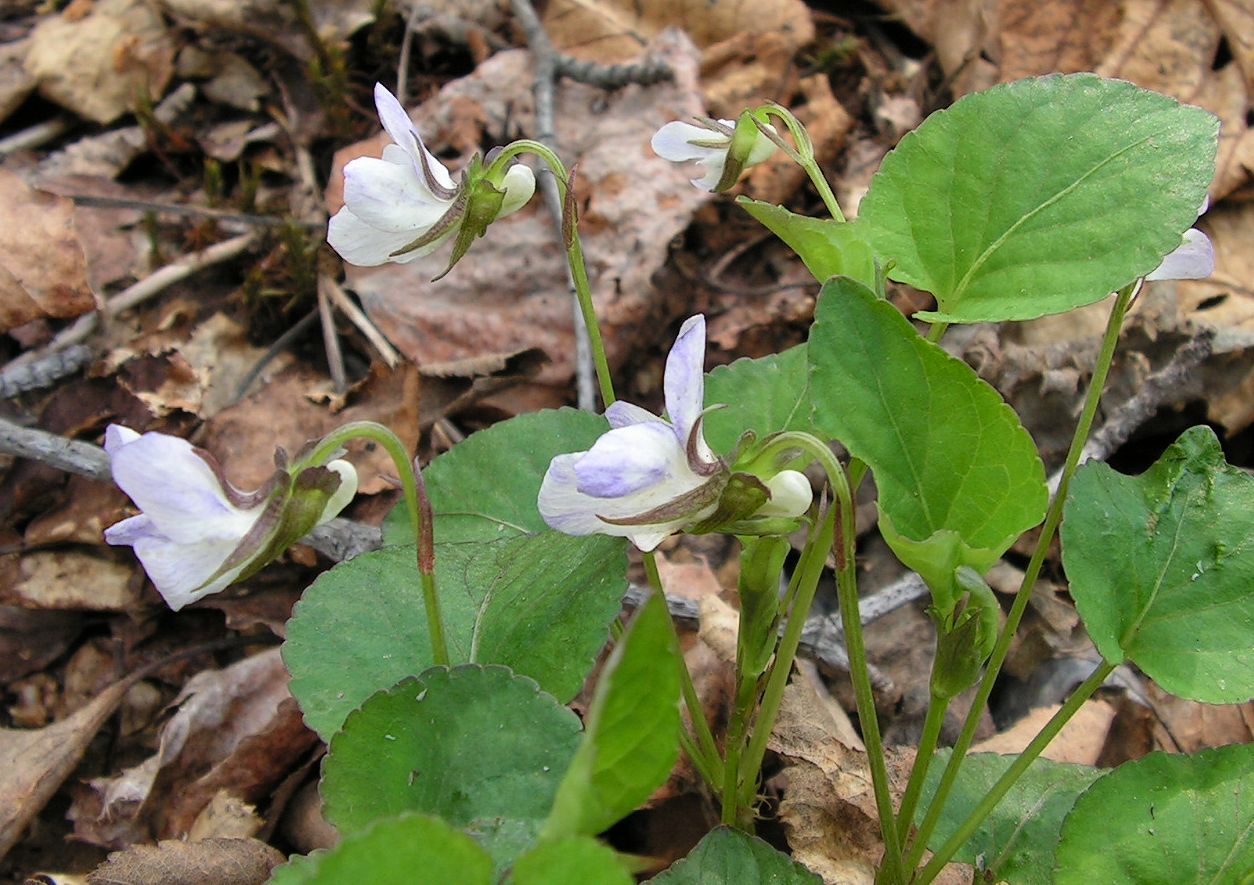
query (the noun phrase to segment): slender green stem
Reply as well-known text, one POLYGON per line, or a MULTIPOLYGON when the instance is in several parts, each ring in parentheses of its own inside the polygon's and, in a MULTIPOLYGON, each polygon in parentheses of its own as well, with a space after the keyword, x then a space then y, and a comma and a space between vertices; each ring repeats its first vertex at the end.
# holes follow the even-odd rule
POLYGON ((962 761, 969 749, 996 679, 1008 653, 1011 642, 1025 611, 1061 518, 1070 482, 1089 434, 1113 359, 1123 321, 1137 287, 1131 284, 1117 293, 1083 407, 1062 472, 1059 486, 1050 505, 1035 548, 1005 623, 991 654, 983 677, 950 758, 907 858, 907 868, 913 868, 919 861, 960 770, 962 761))
POLYGON ((966 842, 1019 778, 1092 694, 1099 688, 1116 666, 1104 661, 1090 677, 1078 687, 994 785, 953 834, 918 873, 911 882, 925 885, 937 876, 958 849, 966 842))
POLYGON ((926 340, 932 343, 938 343, 944 335, 947 330, 949 324, 946 322, 934 322, 930 324, 926 340))
POLYGON ((810 158, 809 162, 802 165, 819 194, 826 208, 834 220, 842 223, 846 220, 833 192, 818 164, 816 159, 810 158))
POLYGON ((897 817, 897 826, 900 834, 908 834, 912 825, 918 799, 938 743, 939 737, 950 702, 950 698, 941 698, 933 693, 930 698, 916 757, 897 817))
POLYGON ((751 674, 745 673, 741 656, 738 652, 736 664, 737 682, 736 696, 726 738, 726 755, 723 774, 722 809, 721 823, 735 827, 740 825, 741 792, 740 787, 741 768, 740 763, 749 721, 757 695, 757 679, 751 674))
POLYGON ((424 520, 418 487, 419 482, 414 466, 402 441, 388 428, 375 422, 360 421, 349 423, 331 432, 318 443, 309 455, 300 460, 307 465, 321 464, 348 441, 355 438, 365 438, 377 443, 391 456, 401 481, 409 517, 417 540, 417 558, 434 664, 446 666, 450 664, 434 573, 434 556, 430 548, 429 519, 424 520))
POLYGON ((741 760, 742 801, 747 803, 753 798, 744 794, 757 788, 757 778, 782 701, 803 632, 806 617, 813 602, 825 563, 827 552, 831 547, 835 534, 836 507, 832 507, 812 530, 803 549, 793 580, 795 586, 784 633, 777 648, 769 671, 758 714, 749 742, 741 760))
POLYGON ((826 444, 808 433, 791 431, 776 435, 764 450, 777 448, 801 448, 822 465, 835 495, 836 529, 837 590, 851 678, 870 769, 885 851, 883 872, 891 883, 901 881, 901 852, 889 786, 887 769, 867 663, 857 588, 855 513, 848 479, 839 462, 826 444))
MULTIPOLYGON (((720 781, 715 772, 722 771, 723 761, 705 715, 700 698, 682 653, 678 660, 681 690, 697 742, 689 751, 697 770, 716 793, 720 791, 720 781)), ((653 589, 660 593, 665 593, 654 552, 644 552, 643 559, 648 580, 653 589)))
POLYGON ((610 371, 592 296, 586 265, 578 234, 569 192, 570 177, 563 163, 554 151, 540 142, 523 138, 508 145, 493 161, 492 169, 523 153, 531 153, 539 157, 548 165, 556 180, 565 211, 563 222, 563 241, 579 306, 588 334, 603 405, 607 407, 616 400, 610 371))

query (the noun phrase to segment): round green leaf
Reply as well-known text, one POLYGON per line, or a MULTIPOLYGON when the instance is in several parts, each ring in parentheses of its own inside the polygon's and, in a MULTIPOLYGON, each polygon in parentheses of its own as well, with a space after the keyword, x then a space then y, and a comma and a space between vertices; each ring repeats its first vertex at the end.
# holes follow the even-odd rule
MULTIPOLYGON (((537 500, 542 480, 554 455, 587 450, 610 428, 604 417, 577 410, 566 408, 519 415, 471 435, 432 461, 423 472, 435 515, 435 534, 437 542, 492 540, 519 534, 541 532, 548 528, 537 510, 537 500)), ((410 533, 403 542, 413 540, 410 533)))
POLYGON ((545 843, 519 858, 513 869, 511 881, 512 885, 632 885, 635 881, 615 851, 595 839, 585 836, 574 836, 545 843))
POLYGON ((561 785, 542 835, 547 840, 573 835, 594 835, 608 828, 644 802, 668 776, 677 759, 680 721, 679 708, 678 644, 664 598, 656 593, 639 609, 604 666, 585 723, 585 735, 561 785))
POLYGON ((823 286, 808 346, 815 425, 872 467, 878 487, 881 531, 900 559, 923 576, 934 592, 950 585, 954 568, 965 564, 983 574, 1020 534, 1042 520, 1047 503, 1044 470, 1033 442, 1011 407, 967 365, 919 336, 903 315, 860 283, 837 277, 823 286))
POLYGON ((472 839, 438 818, 410 814, 401 817, 380 821, 367 830, 347 835, 334 849, 317 851, 308 856, 291 858, 288 863, 273 869, 269 882, 273 885, 299 885, 304 882, 322 885, 414 885, 416 871, 421 869, 424 881, 470 885, 490 885, 494 882, 492 860, 472 839))
POLYGON ((1218 120, 1207 112, 1124 82, 1084 73, 1022 80, 963 97, 946 110, 933 114, 886 157, 859 209, 859 224, 880 257, 896 261, 889 276, 935 294, 939 307, 929 318, 953 323, 1026 319, 1090 304, 1156 268, 1194 221, 1214 173, 1218 120))
POLYGON ((868 285, 873 285, 876 279, 874 256, 870 246, 855 223, 795 214, 780 206, 739 197, 736 202, 751 215, 792 248, 819 282, 838 275, 850 276, 868 285))
POLYGON ((718 367, 706 375, 705 403, 707 407, 718 405, 723 407, 708 412, 703 423, 705 436, 712 449, 721 454, 730 454, 746 429, 754 431, 760 440, 772 433, 788 430, 813 431, 808 385, 808 368, 805 345, 797 345, 782 352, 757 359, 742 358, 728 365, 718 367))
POLYGON ((451 669, 435 668, 375 695, 348 717, 342 730, 332 740, 323 764, 321 788, 327 819, 343 832, 358 831, 377 819, 412 810, 435 814, 459 827, 495 817, 533 823, 536 830, 549 811, 555 792, 579 742, 580 720, 529 679, 498 666, 463 665, 451 669))
POLYGON ((1254 695, 1254 496, 1254 478, 1225 462, 1219 441, 1208 427, 1189 428, 1147 472, 1137 477, 1122 476, 1104 464, 1089 462, 1074 476, 1062 526, 1063 560, 1073 598, 1089 633, 1101 654, 1113 664, 1130 658, 1165 689, 1177 695, 1209 703, 1243 702, 1254 695))
MULTIPOLYGON (((1037 758, 960 850, 952 858, 988 871, 988 881, 1004 881, 1014 885, 1050 885, 1056 847, 1065 816, 1072 810, 1078 796, 1103 773, 1088 766, 1058 763, 1037 758)), ((938 850, 984 798, 1017 757, 992 754, 974 754, 965 758, 959 775, 927 846, 938 850)), ((943 750, 932 760, 920 805, 928 807, 951 751, 943 750)))
POLYGON ((648 881, 654 885, 816 885, 822 881, 819 877, 760 839, 722 825, 708 833, 689 855, 648 881))
POLYGON ((1081 796, 1063 824, 1053 881, 1061 885, 1206 882, 1215 885, 1247 884, 1254 869, 1254 745, 1244 744, 1203 751, 1193 756, 1155 753, 1122 766, 1099 779, 1081 796))
MULTIPOLYGON (((494 542, 438 544, 436 559, 437 588, 452 662, 500 663, 536 680, 564 703, 578 692, 604 644, 627 589, 625 540, 595 536, 580 539, 549 531, 534 535, 513 536, 494 542)), ((328 741, 349 713, 373 693, 433 665, 413 546, 384 548, 344 562, 321 575, 306 591, 287 626, 283 657, 292 677, 291 690, 300 703, 306 722, 328 741)))

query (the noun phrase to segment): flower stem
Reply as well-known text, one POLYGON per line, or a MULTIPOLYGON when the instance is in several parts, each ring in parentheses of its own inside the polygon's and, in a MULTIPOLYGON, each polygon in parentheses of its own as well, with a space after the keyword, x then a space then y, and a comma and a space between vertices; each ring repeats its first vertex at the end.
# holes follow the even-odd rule
POLYGON ((594 304, 584 257, 577 230, 570 176, 561 160, 553 150, 540 142, 528 138, 510 143, 494 160, 491 169, 523 153, 531 153, 543 160, 554 175, 563 205, 563 242, 576 296, 588 335, 603 404, 606 408, 616 400, 613 384, 594 304))
POLYGON ((419 493, 420 479, 402 441, 388 428, 375 422, 360 421, 347 424, 334 430, 318 442, 310 454, 300 460, 307 466, 320 465, 350 440, 356 438, 368 439, 380 445, 392 458, 401 481, 410 521, 415 533, 417 545, 417 559, 428 625, 429 636, 434 664, 446 666, 450 664, 434 574, 434 554, 431 538, 431 521, 429 507, 422 505, 426 495, 419 493))
POLYGON ((1077 467, 1082 450, 1088 437, 1113 359, 1123 321, 1137 287, 1133 284, 1117 292, 1083 407, 1064 465, 1059 486, 1052 500, 1031 558, 1009 613, 988 661, 985 672, 943 775, 907 857, 907 869, 917 865, 958 775, 963 760, 970 747, 995 681, 1008 653, 1012 639, 1025 612, 1033 589, 1061 519, 1070 481, 1077 467))
MULTIPOLYGON (((720 781, 715 773, 722 770, 723 762, 707 720, 698 694, 684 658, 681 653, 678 658, 681 691, 696 738, 695 745, 690 740, 685 747, 699 772, 714 792, 720 792, 720 781)), ((664 588, 653 552, 644 552, 643 559, 649 583, 656 592, 663 593, 664 588)))
POLYGON ((929 342, 938 344, 947 330, 949 323, 940 321, 930 323, 928 333, 926 338, 929 342))
POLYGON ((1084 683, 1079 686, 993 786, 953 834, 918 873, 912 881, 924 885, 934 879, 956 852, 971 836, 1018 779, 1049 744, 1082 705, 1103 683, 1116 666, 1103 661, 1084 683))
MULTIPOLYGON (((739 653, 736 661, 737 689, 726 741, 726 757, 724 761, 721 823, 728 826, 741 827, 740 813, 742 796, 740 787, 741 767, 740 763, 749 721, 757 695, 757 678, 752 674, 746 673, 739 653)), ((750 807, 752 797, 743 803, 746 809, 750 807)), ((751 831, 751 827, 743 827, 747 831, 751 831)))
POLYGON ((950 698, 942 698, 932 693, 930 699, 917 752, 908 783, 897 816, 897 825, 899 833, 908 834, 913 822, 913 817, 926 775, 936 749, 946 713, 950 703, 950 698))

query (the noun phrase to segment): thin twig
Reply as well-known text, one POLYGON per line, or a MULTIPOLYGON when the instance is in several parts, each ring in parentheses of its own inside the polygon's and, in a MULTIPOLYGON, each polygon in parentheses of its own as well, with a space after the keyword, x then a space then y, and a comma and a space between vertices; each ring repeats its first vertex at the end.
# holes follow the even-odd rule
POLYGON ((92 355, 91 349, 79 343, 61 350, 46 354, 43 359, 16 366, 6 365, 0 372, 0 399, 7 399, 29 391, 47 388, 62 378, 76 373, 90 362, 92 355))
POLYGON ((109 458, 103 449, 90 443, 73 440, 40 429, 24 427, 0 417, 0 452, 51 466, 64 471, 106 481, 110 478, 109 458))
POLYGON ((329 298, 362 333, 376 349, 389 368, 395 368, 402 360, 401 356, 372 321, 368 317, 353 301, 338 282, 327 277, 326 291, 329 298))
POLYGON ((347 388, 347 377, 341 347, 332 309, 331 300, 326 290, 326 282, 330 279, 324 274, 319 274, 317 290, 317 308, 320 319, 329 370, 336 394, 342 394, 347 388))
POLYGON ((555 68, 558 75, 605 90, 615 90, 631 84, 648 85, 673 79, 673 71, 667 63, 659 59, 647 59, 637 63, 606 65, 578 59, 559 53, 556 57, 555 68))
POLYGON ((315 232, 325 231, 325 223, 296 220, 292 218, 227 211, 198 206, 129 199, 83 194, 75 194, 68 196, 76 205, 91 208, 122 208, 191 217, 203 217, 225 222, 268 227, 282 227, 295 224, 315 232))
POLYGON ((320 315, 319 311, 316 307, 282 333, 270 346, 239 383, 233 394, 231 402, 235 403, 242 399, 267 365, 301 335, 320 315))
POLYGON ((62 115, 36 124, 12 134, 0 140, 0 158, 19 151, 36 148, 58 137, 70 129, 70 119, 66 116, 62 115))
POLYGON ((407 96, 407 84, 411 50, 413 37, 418 21, 430 11, 421 4, 415 4, 406 20, 406 24, 399 53, 395 95, 399 104, 404 107, 407 96))

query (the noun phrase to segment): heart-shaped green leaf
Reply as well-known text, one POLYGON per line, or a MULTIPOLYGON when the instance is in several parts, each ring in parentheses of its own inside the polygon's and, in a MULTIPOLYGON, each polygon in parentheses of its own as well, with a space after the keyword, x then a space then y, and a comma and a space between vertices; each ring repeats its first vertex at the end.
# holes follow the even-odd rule
MULTIPOLYGON (((548 530, 536 535, 510 535, 497 542, 437 544, 437 587, 452 662, 502 663, 535 680, 565 703, 579 691, 606 639, 627 588, 625 540, 598 536, 576 538, 548 530)), ((299 702, 308 725, 329 741, 349 713, 375 692, 427 669, 433 662, 413 546, 386 548, 359 556, 325 572, 306 591, 287 626, 283 657, 292 677, 291 689, 299 702)))
POLYGON ((886 157, 859 209, 859 225, 879 256, 895 262, 889 276, 935 294, 939 309, 926 317, 953 323, 1028 319, 1092 303, 1156 268, 1194 221, 1214 173, 1218 120, 1207 112, 1125 82, 1084 74, 1026 79, 963 97, 946 110, 933 114, 886 157))
POLYGON ((343 728, 332 740, 323 764, 321 790, 326 818, 344 833, 361 830, 377 819, 411 811, 435 814, 458 827, 501 818, 528 823, 528 829, 537 833, 580 739, 580 720, 529 679, 498 666, 463 665, 453 668, 435 668, 374 695, 347 717, 343 728))
POLYGON ((741 197, 736 200, 740 206, 792 248, 819 282, 838 275, 852 277, 869 286, 874 285, 876 278, 874 257, 871 247, 856 223, 816 218, 795 214, 780 206, 741 197))
POLYGON ((1250 882, 1254 866, 1254 745, 1242 744, 1207 750, 1193 756, 1156 753, 1123 765, 1102 777, 1081 795, 1063 824, 1053 881, 1061 885, 1206 882, 1218 885, 1243 885, 1250 882))
POLYGON ((1073 598, 1098 651, 1113 664, 1129 658, 1172 694, 1210 703, 1244 702, 1254 693, 1254 478, 1227 464, 1218 440, 1209 428, 1201 426, 1188 429, 1147 472, 1137 477, 1123 476, 1104 464, 1089 462, 1076 473, 1066 505, 1062 529, 1063 559, 1073 598))
POLYGON ((517 860, 512 872, 511 885, 632 885, 635 881, 614 850, 590 837, 584 836, 573 836, 541 844, 517 860))
POLYGON ((746 430, 753 430, 759 440, 772 433, 788 430, 813 431, 808 386, 808 368, 805 345, 797 345, 782 352, 757 359, 742 358, 728 365, 718 367, 706 375, 705 403, 707 407, 718 405, 723 407, 711 411, 706 415, 703 426, 706 439, 716 453, 729 454, 746 430))
POLYGON ((760 839, 727 827, 718 827, 706 835, 689 855, 649 881, 653 885, 722 885, 729 882, 738 885, 815 885, 822 881, 819 877, 760 839))
MULTIPOLYGON (((872 467, 878 487, 881 531, 900 559, 923 576, 935 594, 947 592, 956 566, 968 565, 983 575, 1019 535, 1042 520, 1047 503, 1044 470, 1033 442, 1008 404, 967 365, 919 336, 905 317, 866 287, 848 278, 836 278, 823 286, 808 346, 815 425, 872 467)), ((939 597, 936 602, 943 612, 953 602, 939 597)))

